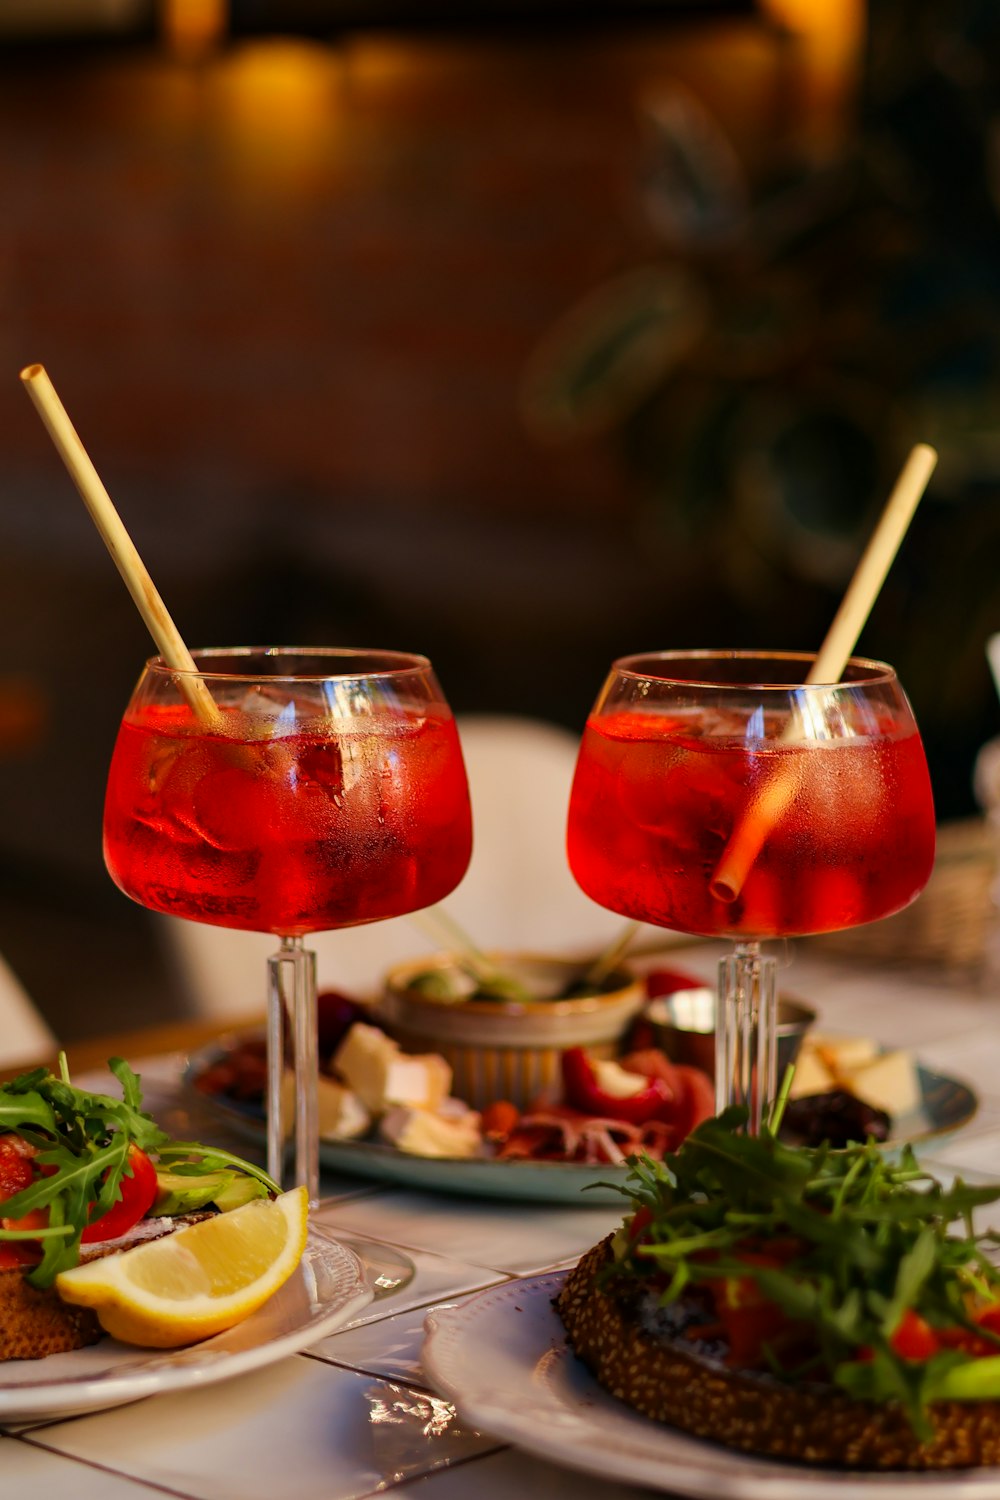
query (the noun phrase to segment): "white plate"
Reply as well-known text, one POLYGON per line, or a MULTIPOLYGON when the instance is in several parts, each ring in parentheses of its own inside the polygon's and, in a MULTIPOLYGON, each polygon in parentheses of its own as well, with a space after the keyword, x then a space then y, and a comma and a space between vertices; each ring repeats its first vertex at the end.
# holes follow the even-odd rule
POLYGON ((355 1254, 317 1228, 311 1228, 302 1261, 294 1274, 264 1306, 235 1328, 193 1346, 173 1351, 153 1351, 128 1347, 108 1338, 86 1348, 33 1361, 11 1361, 0 1364, 0 1423, 57 1417, 124 1404, 150 1395, 208 1385, 268 1365, 308 1347, 345 1324, 371 1302, 374 1290, 355 1254))
POLYGON ((643 1417, 605 1392, 567 1347, 563 1327, 550 1303, 567 1273, 561 1271, 494 1287, 467 1300, 427 1315, 422 1360, 429 1381, 455 1405, 461 1422, 540 1457, 609 1480, 642 1484, 671 1494, 724 1500, 842 1500, 849 1489, 875 1500, 995 1500, 1000 1493, 1000 1470, 994 1468, 939 1474, 881 1474, 826 1470, 746 1456, 682 1434, 643 1417))

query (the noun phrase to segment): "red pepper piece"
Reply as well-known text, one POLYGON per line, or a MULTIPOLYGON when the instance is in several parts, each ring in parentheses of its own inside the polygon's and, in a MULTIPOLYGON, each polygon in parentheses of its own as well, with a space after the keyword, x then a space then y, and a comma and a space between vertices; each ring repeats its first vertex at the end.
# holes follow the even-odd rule
POLYGON ((676 1064, 678 1093, 673 1120, 679 1133, 679 1138, 683 1139, 705 1120, 714 1116, 716 1112, 714 1081, 700 1069, 686 1064, 676 1064))
MULTIPOLYGON (((925 1362, 941 1349, 942 1341, 937 1332, 918 1314, 911 1309, 906 1309, 889 1342, 892 1349, 902 1359, 917 1363, 925 1362)), ((857 1358, 862 1361, 870 1361, 874 1352, 866 1346, 859 1349, 857 1358)))
POLYGON ((675 1147, 701 1122, 715 1114, 715 1090, 713 1080, 700 1069, 688 1064, 677 1064, 671 1061, 661 1049, 647 1048, 633 1051, 620 1058, 620 1065, 651 1080, 658 1077, 669 1090, 669 1101, 656 1117, 675 1128, 675 1147))
POLYGON ((648 997, 653 998, 686 990, 705 988, 705 981, 695 976, 681 971, 666 969, 654 969, 647 973, 645 982, 648 997))
POLYGON ((637 1093, 622 1098, 610 1095, 600 1088, 595 1070, 582 1046, 566 1049, 561 1058, 564 1096, 566 1103, 583 1113, 602 1118, 616 1119, 634 1125, 641 1125, 660 1116, 665 1107, 671 1103, 674 1094, 661 1078, 653 1078, 637 1093))
POLYGON ((982 1327, 994 1334, 1000 1335, 1000 1303, 992 1303, 979 1311, 976 1315, 975 1321, 982 1327))
MULTIPOLYGON (((956 1326, 935 1330, 941 1348, 958 1349, 973 1357, 995 1357, 1000 1355, 1000 1346, 991 1339, 977 1335, 972 1329, 956 1326)), ((996 1336, 1000 1336, 1000 1303, 991 1303, 975 1312, 974 1321, 983 1329, 996 1336)))
POLYGON ((677 1065, 660 1049, 653 1046, 648 1047, 633 1049, 618 1059, 619 1065, 629 1072, 638 1074, 650 1080, 658 1078, 666 1084, 671 1093, 677 1092, 677 1065))

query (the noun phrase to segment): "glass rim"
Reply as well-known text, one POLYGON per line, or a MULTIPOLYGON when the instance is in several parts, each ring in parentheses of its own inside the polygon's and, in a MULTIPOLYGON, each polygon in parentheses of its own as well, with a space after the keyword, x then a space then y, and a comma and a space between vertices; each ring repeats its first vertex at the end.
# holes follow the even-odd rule
POLYGON ((317 682, 419 676, 433 671, 430 659, 421 654, 386 648, 287 646, 199 647, 189 653, 196 664, 194 669, 172 667, 161 654, 148 658, 145 664, 145 671, 176 679, 205 678, 229 682, 317 682), (284 658, 337 659, 344 669, 335 671, 279 672, 206 669, 197 664, 213 657, 232 659, 253 658, 264 661, 284 658), (347 665, 351 659, 374 661, 382 658, 386 665, 363 667, 351 671, 347 665))
POLYGON ((848 689, 898 681, 895 668, 879 659, 852 655, 845 666, 861 668, 865 675, 849 680, 842 677, 833 682, 731 680, 712 676, 698 677, 679 677, 638 669, 638 663, 653 663, 718 661, 814 663, 818 652, 800 651, 712 648, 698 649, 677 649, 631 653, 613 660, 610 673, 640 681, 645 680, 682 687, 750 691, 801 692, 828 691, 839 688, 848 689))

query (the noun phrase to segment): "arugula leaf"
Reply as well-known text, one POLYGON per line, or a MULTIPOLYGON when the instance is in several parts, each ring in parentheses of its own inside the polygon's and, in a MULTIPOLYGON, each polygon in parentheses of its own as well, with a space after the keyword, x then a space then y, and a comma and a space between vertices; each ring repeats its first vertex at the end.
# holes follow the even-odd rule
POLYGON ((1000 1342, 976 1324, 969 1302, 1000 1303, 1000 1271, 986 1255, 1000 1235, 972 1231, 973 1210, 1000 1200, 1000 1184, 980 1188, 957 1180, 947 1189, 923 1169, 907 1147, 892 1161, 872 1142, 837 1150, 786 1146, 767 1127, 757 1135, 745 1134, 747 1111, 734 1109, 702 1123, 664 1163, 635 1159, 623 1190, 631 1215, 644 1208, 643 1227, 635 1241, 624 1226, 615 1238, 607 1278, 642 1277, 665 1303, 728 1278, 739 1284, 752 1279, 761 1294, 810 1337, 796 1348, 794 1367, 784 1368, 773 1348, 761 1353, 778 1378, 794 1379, 805 1366, 862 1399, 900 1402, 916 1432, 928 1432, 927 1405, 944 1392, 1000 1388, 1000 1342), (998 1347, 996 1359, 948 1348, 923 1361, 907 1359, 893 1348, 892 1336, 911 1309, 933 1329, 967 1328, 998 1347), (778 1258, 758 1255, 777 1243, 785 1247, 778 1258), (972 1366, 993 1366, 977 1376, 972 1366))
POLYGON ((894 1292, 884 1314, 885 1327, 890 1334, 897 1328, 906 1309, 915 1306, 923 1287, 933 1273, 936 1261, 937 1237, 933 1228, 928 1225, 920 1230, 911 1248, 905 1251, 899 1259, 894 1292))
POLYGON ((122 1085, 123 1095, 123 1101, 127 1107, 137 1113, 141 1112, 142 1095, 141 1090, 141 1081, 125 1060, 119 1057, 112 1057, 108 1063, 109 1069, 122 1085))
POLYGON ((24 1093, 13 1099, 7 1100, 0 1093, 0 1131, 21 1130, 23 1126, 31 1126, 42 1130, 53 1131, 57 1128, 55 1116, 50 1105, 35 1089, 24 1093))

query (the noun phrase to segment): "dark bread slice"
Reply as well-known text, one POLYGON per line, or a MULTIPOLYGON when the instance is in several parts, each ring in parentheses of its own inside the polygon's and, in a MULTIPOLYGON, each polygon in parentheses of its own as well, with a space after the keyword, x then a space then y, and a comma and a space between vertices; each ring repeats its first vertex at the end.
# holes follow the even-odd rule
POLYGON ((646 1331, 639 1321, 639 1293, 625 1278, 599 1286, 600 1273, 611 1261, 611 1237, 591 1249, 570 1273, 554 1303, 576 1354, 609 1392, 647 1416, 701 1438, 756 1455, 862 1470, 925 1470, 1000 1465, 1000 1401, 941 1402, 929 1409, 936 1435, 926 1442, 916 1438, 903 1410, 894 1403, 876 1404, 853 1400, 829 1385, 786 1383, 764 1374, 735 1371, 681 1343, 646 1331))
MULTIPOLYGON (((38 1290, 27 1279, 27 1268, 0 1268, 0 1362, 15 1359, 39 1359, 55 1353, 67 1352, 95 1343, 105 1335, 94 1310, 65 1303, 54 1286, 38 1290)), ((84 1246, 80 1260, 89 1261, 173 1232, 182 1227, 211 1216, 210 1212, 201 1211, 182 1216, 143 1220, 127 1235, 118 1240, 84 1246)))
POLYGON ((95 1313, 90 1309, 72 1306, 64 1302, 53 1287, 38 1289, 32 1286, 21 1268, 0 1268, 0 1361, 18 1359, 39 1359, 54 1353, 71 1351, 96 1342, 102 1337, 102 1330, 95 1313))

